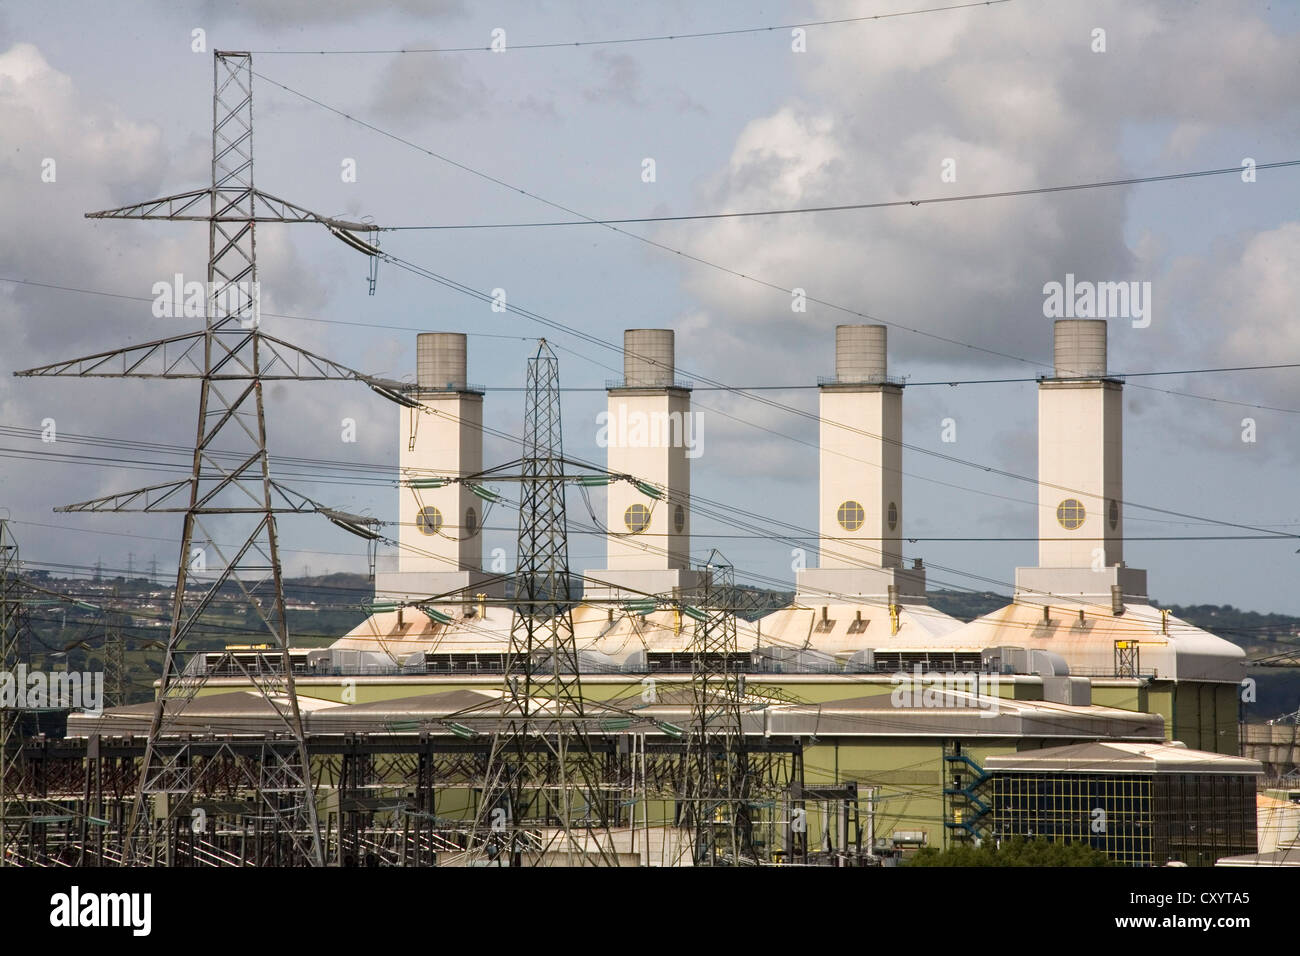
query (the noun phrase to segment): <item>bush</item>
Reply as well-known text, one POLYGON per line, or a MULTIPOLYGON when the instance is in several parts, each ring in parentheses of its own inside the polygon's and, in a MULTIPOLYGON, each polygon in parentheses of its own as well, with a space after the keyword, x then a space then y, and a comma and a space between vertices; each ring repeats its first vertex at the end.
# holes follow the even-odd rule
POLYGON ((1000 847, 991 839, 986 839, 978 847, 971 845, 958 845, 945 850, 929 847, 922 848, 904 864, 910 866, 968 867, 973 866, 998 867, 1090 867, 1116 865, 1102 852, 1082 843, 1059 843, 1040 838, 1029 841, 1022 838, 1002 839, 1000 847))

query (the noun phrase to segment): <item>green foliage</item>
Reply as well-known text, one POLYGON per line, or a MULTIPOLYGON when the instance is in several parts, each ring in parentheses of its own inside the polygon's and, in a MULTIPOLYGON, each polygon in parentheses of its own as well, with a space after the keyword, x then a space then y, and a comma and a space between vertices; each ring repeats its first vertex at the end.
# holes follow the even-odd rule
POLYGON ((1246 611, 1227 605, 1170 605, 1166 608, 1174 616, 1245 648, 1265 649, 1271 644, 1294 644, 1300 642, 1300 618, 1283 614, 1246 611))
POLYGON ((1010 597, 992 592, 964 592, 944 590, 934 590, 927 593, 931 606, 940 611, 963 621, 969 621, 999 609, 1012 602, 1010 597))
POLYGON ((1085 844, 1053 842, 1039 837, 1031 841, 1021 838, 1001 840, 1000 847, 993 840, 985 840, 978 847, 971 845, 958 845, 943 851, 930 846, 922 848, 903 865, 926 867, 1090 867, 1115 865, 1104 853, 1085 844))

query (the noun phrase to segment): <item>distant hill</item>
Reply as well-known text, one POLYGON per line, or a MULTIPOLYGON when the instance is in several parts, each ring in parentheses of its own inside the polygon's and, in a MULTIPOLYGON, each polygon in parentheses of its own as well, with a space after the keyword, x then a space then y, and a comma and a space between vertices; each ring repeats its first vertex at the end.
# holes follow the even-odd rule
MULTIPOLYGON (((144 577, 107 579, 97 582, 38 575, 41 586, 84 602, 81 606, 55 603, 32 606, 29 611, 30 637, 23 649, 34 667, 102 670, 101 644, 105 623, 100 607, 116 605, 122 614, 121 625, 127 644, 132 700, 149 699, 149 683, 161 672, 159 641, 166 641, 170 617, 170 582, 153 583, 144 577)), ((340 573, 284 580, 290 634, 296 646, 324 646, 351 630, 365 618, 361 607, 373 600, 373 586, 366 574, 340 573)), ((1171 614, 1241 646, 1251 660, 1300 656, 1300 617, 1242 610, 1231 605, 1168 605, 1171 614)), ((188 649, 213 649, 261 635, 261 625, 242 597, 226 588, 217 603, 216 620, 193 635, 188 649)), ((1300 699, 1300 668, 1251 667, 1260 687, 1258 703, 1249 709, 1253 720, 1293 710, 1300 699)), ((931 606, 965 622, 1005 606, 1011 598, 997 593, 936 590, 928 593, 931 606)), ((741 586, 737 609, 740 616, 751 621, 793 602, 794 592, 741 586)))
POLYGON ((1011 597, 991 592, 963 592, 944 590, 927 591, 927 596, 931 605, 938 610, 962 621, 969 621, 1005 606, 1011 602, 1011 597))
MULTIPOLYGON (((1266 652, 1272 644, 1274 652, 1286 649, 1286 644, 1295 644, 1300 652, 1300 618, 1281 614, 1244 611, 1229 605, 1167 605, 1171 614, 1247 649, 1257 648, 1266 652)), ((1163 606, 1153 600, 1153 605, 1163 606)))

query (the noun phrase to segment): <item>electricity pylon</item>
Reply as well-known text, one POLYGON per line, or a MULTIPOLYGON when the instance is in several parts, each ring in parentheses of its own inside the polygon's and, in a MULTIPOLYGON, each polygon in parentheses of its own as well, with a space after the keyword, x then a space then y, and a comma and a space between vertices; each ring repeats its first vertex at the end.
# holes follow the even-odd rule
POLYGON ((700 608, 691 610, 696 622, 691 644, 692 727, 688 741, 686 796, 687 818, 693 830, 694 861, 696 865, 742 864, 755 862, 750 804, 750 780, 740 708, 744 697, 743 670, 738 660, 737 599, 733 567, 714 549, 703 566, 704 584, 700 591, 700 608))
MULTIPOLYGON (((17 851, 24 841, 31 814, 23 796, 21 780, 23 776, 21 717, 16 700, 11 708, 0 698, 0 868, 10 863, 11 853, 17 851), (10 788, 15 785, 19 788, 17 794, 10 788)), ((26 618, 22 599, 18 545, 10 533, 8 521, 0 517, 0 673, 14 675, 21 659, 20 644, 26 630, 26 618)))
POLYGON ((314 223, 323 225, 349 245, 377 259, 379 249, 356 234, 377 235, 375 225, 327 218, 261 191, 254 186, 252 66, 247 52, 215 51, 210 187, 86 215, 90 218, 207 222, 210 237, 202 330, 16 373, 20 375, 197 379, 200 383, 198 421, 190 477, 60 508, 56 511, 173 512, 184 516, 170 632, 135 801, 122 854, 123 863, 179 863, 175 848, 190 831, 196 796, 213 786, 204 773, 234 754, 203 760, 189 750, 185 737, 174 732, 176 716, 208 680, 202 667, 180 668, 179 654, 215 613, 242 599, 270 638, 266 653, 232 660, 280 717, 282 730, 268 739, 259 760, 242 760, 242 789, 256 791, 258 824, 290 843, 288 862, 324 865, 306 742, 290 658, 276 520, 280 513, 326 513, 320 506, 271 479, 268 461, 262 384, 269 380, 359 381, 392 400, 401 400, 387 385, 261 331, 255 232, 258 223, 314 223))
POLYGON ((128 677, 125 660, 125 643, 122 629, 123 613, 115 600, 106 610, 104 620, 103 661, 105 685, 105 707, 119 707, 128 704, 128 677))
POLYGON ((515 866, 542 862, 545 854, 559 849, 573 863, 582 864, 597 858, 606 865, 618 863, 609 828, 605 768, 593 752, 586 726, 592 708, 583 700, 570 592, 558 360, 544 339, 535 357, 529 359, 521 477, 515 604, 505 670, 501 725, 492 741, 478 819, 471 837, 470 852, 515 866))

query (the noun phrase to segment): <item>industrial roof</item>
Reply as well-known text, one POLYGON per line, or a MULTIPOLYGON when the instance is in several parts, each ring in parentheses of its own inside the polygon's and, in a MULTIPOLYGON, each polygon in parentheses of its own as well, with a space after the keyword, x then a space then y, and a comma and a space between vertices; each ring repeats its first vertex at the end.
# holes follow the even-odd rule
MULTIPOLYGON (((890 694, 858 697, 822 704, 780 702, 755 693, 747 696, 742 707, 742 723, 747 734, 759 735, 883 737, 1116 738, 1154 741, 1164 737, 1162 717, 1091 705, 1083 706, 989 698, 953 691, 937 706, 895 706, 890 694)), ((299 696, 305 726, 309 734, 414 732, 449 733, 449 717, 479 733, 492 733, 501 723, 502 692, 458 690, 351 705, 299 696)), ((196 697, 185 705, 174 725, 179 732, 220 734, 283 733, 285 723, 252 691, 196 697)), ((666 685, 652 703, 633 696, 616 701, 586 703, 587 717, 602 732, 663 733, 663 721, 681 728, 691 725, 692 701, 682 689, 666 685)), ((69 718, 68 734, 130 735, 147 732, 153 705, 107 709, 101 717, 73 713, 69 718)), ((551 704, 538 697, 537 712, 543 718, 551 704)))
POLYGON ((1300 867, 1300 844, 1293 844, 1273 851, 1222 858, 1216 861, 1216 866, 1221 867, 1300 867))
POLYGON ((983 766, 990 771, 1108 773, 1210 773, 1258 775, 1262 773, 1262 763, 1251 759, 1203 751, 1191 750, 1178 743, 1140 743, 1109 741, 1096 741, 1074 745, 988 757, 983 766))
POLYGON ((972 621, 940 639, 940 643, 952 642, 967 647, 1013 646, 1051 650, 1066 658, 1073 675, 1113 674, 1117 642, 1136 642, 1139 673, 1167 679, 1220 681, 1238 683, 1245 675, 1245 652, 1240 647, 1171 615, 1164 619, 1160 608, 1147 604, 1124 604, 1122 615, 1113 615, 1108 607, 1063 600, 1046 608, 1048 619, 1044 621, 1044 605, 1015 602, 972 621))
POLYGON ((904 649, 952 646, 942 638, 962 626, 962 622, 926 604, 898 604, 898 627, 894 634, 887 601, 828 601, 810 601, 811 606, 794 605, 774 611, 753 624, 742 625, 740 629, 750 634, 752 642, 764 646, 779 646, 845 657, 861 649, 886 647, 904 649))
MULTIPOLYGON (((1127 643, 1137 659, 1137 674, 1165 679, 1239 682, 1245 675, 1245 651, 1233 644, 1147 604, 1125 604, 1119 616, 1106 607, 1063 599, 1045 610, 1042 604, 1014 602, 965 624, 925 604, 898 604, 898 627, 893 629, 887 605, 881 602, 794 605, 774 611, 756 622, 737 621, 738 651, 760 648, 819 656, 843 664, 854 652, 979 651, 996 646, 1048 650, 1063 656, 1075 676, 1113 676, 1116 671, 1117 643, 1127 643)), ((423 653, 499 654, 508 651, 512 616, 509 608, 488 606, 485 616, 450 605, 442 610, 456 617, 450 625, 433 622, 416 608, 375 613, 331 646, 333 650, 362 652, 368 663, 398 666, 423 653)), ((695 623, 671 608, 644 613, 583 603, 573 609, 575 643, 580 652, 604 656, 612 671, 636 653, 682 653, 689 650, 695 634, 695 623)))

